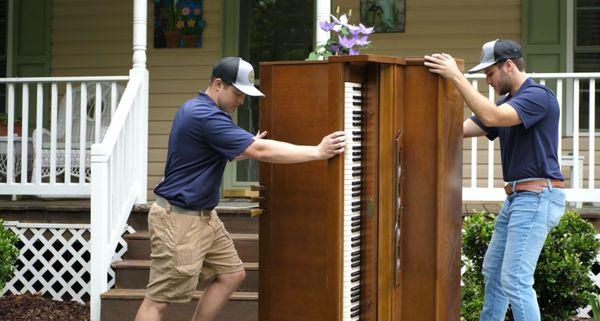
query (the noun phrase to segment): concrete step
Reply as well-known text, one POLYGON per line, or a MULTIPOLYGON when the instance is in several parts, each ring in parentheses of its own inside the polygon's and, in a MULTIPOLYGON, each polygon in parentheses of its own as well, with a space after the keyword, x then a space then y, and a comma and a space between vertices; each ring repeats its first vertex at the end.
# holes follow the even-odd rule
MULTIPOLYGON (((145 290, 140 289, 111 289, 101 295, 101 321, 127 321, 134 320, 137 311, 144 297, 145 290)), ((258 292, 236 292, 232 296, 221 312, 217 316, 214 321, 258 321, 258 292)), ((204 293, 199 291, 194 293, 194 296, 191 302, 180 304, 170 304, 165 315, 164 320, 175 321, 190 321, 194 312, 198 301, 204 293)))
MULTIPOLYGON (((115 287, 119 289, 144 289, 148 283, 150 264, 150 260, 125 260, 115 262, 111 265, 116 273, 115 287)), ((239 291, 245 291, 254 292, 258 291, 258 263, 244 263, 244 267, 246 272, 246 278, 238 290, 239 291)), ((201 279, 196 290, 203 290, 209 285, 213 278, 201 279)))
MULTIPOLYGON (((128 249, 122 258, 125 260, 146 260, 150 259, 150 250, 149 231, 139 231, 135 233, 124 235, 124 238, 128 245, 128 249)), ((243 262, 258 262, 258 241, 259 237, 257 233, 249 234, 244 234, 230 233, 231 237, 233 241, 238 254, 243 262)))

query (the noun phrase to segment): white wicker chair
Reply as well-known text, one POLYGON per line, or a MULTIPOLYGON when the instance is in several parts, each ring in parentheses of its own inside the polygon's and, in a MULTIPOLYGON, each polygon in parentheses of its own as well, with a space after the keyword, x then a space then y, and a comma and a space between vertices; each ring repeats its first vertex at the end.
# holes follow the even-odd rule
MULTIPOLYGON (((79 177, 80 165, 80 99, 81 87, 74 87, 72 93, 71 139, 71 152, 70 156, 71 164, 71 175, 79 177)), ((91 145, 95 143, 95 121, 96 87, 95 83, 89 83, 86 85, 87 93, 87 108, 85 174, 85 180, 89 182, 91 177, 90 156, 91 145)), ((58 107, 57 121, 56 146, 56 176, 63 174, 65 169, 65 143, 66 139, 65 135, 66 113, 66 99, 64 96, 58 107)), ((111 115, 111 87, 110 83, 101 83, 102 95, 100 141, 104 136, 106 131, 110 123, 111 115)), ((44 128, 42 132, 41 165, 41 178, 50 177, 51 139, 51 135, 50 131, 44 128)), ((117 83, 117 102, 118 102, 125 88, 117 83)), ((34 152, 33 160, 35 160, 37 151, 35 139, 36 134, 35 130, 32 136, 34 144, 33 148, 34 152)), ((33 175, 35 180, 36 171, 34 166, 33 175)))

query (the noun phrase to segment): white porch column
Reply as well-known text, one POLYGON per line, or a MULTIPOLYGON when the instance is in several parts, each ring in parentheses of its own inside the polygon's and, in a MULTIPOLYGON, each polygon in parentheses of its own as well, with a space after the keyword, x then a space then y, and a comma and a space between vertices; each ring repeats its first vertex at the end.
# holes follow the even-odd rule
POLYGON ((316 18, 315 23, 316 37, 315 42, 316 40, 316 45, 325 44, 329 39, 329 32, 324 31, 319 27, 319 22, 324 20, 330 22, 331 5, 330 0, 316 0, 316 18))
POLYGON ((147 22, 147 0, 134 0, 133 32, 133 68, 146 68, 146 54, 147 22))
POLYGON ((140 115, 140 122, 135 131, 138 135, 139 150, 138 167, 139 172, 136 181, 138 183, 136 204, 147 203, 147 156, 148 124, 149 80, 148 72, 146 67, 147 29, 147 0, 134 0, 133 39, 133 68, 130 73, 130 77, 143 77, 139 98, 143 101, 138 102, 141 108, 140 115))

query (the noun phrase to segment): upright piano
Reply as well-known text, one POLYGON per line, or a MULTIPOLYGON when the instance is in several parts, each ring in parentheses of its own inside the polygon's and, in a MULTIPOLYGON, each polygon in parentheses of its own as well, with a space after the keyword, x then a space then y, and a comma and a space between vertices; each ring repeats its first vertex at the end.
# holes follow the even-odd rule
POLYGON ((460 313, 460 246, 462 167, 462 130, 463 100, 450 82, 428 71, 423 59, 360 55, 331 57, 327 61, 265 62, 260 65, 261 90, 267 95, 260 101, 260 130, 268 130, 270 138, 302 145, 316 145, 326 134, 340 130, 346 131, 348 144, 345 153, 329 160, 290 165, 260 163, 261 207, 264 211, 260 218, 259 245, 259 320, 264 321, 376 321, 458 321, 460 313))

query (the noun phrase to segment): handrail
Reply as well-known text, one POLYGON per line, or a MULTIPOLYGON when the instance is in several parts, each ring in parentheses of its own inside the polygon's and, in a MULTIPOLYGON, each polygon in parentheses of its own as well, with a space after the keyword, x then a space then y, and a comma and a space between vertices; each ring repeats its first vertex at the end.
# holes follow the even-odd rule
POLYGON ((4 78, 0 78, 0 83, 44 83, 59 82, 57 83, 66 82, 75 82, 98 81, 125 81, 129 80, 129 76, 80 76, 76 77, 22 77, 4 78))
MULTIPOLYGON (((600 78, 600 73, 596 72, 591 73, 586 73, 527 73, 528 77, 536 78, 551 79, 577 79, 575 78, 581 79, 600 78)), ((465 74, 466 79, 485 79, 486 75, 482 73, 476 74, 465 74)))

